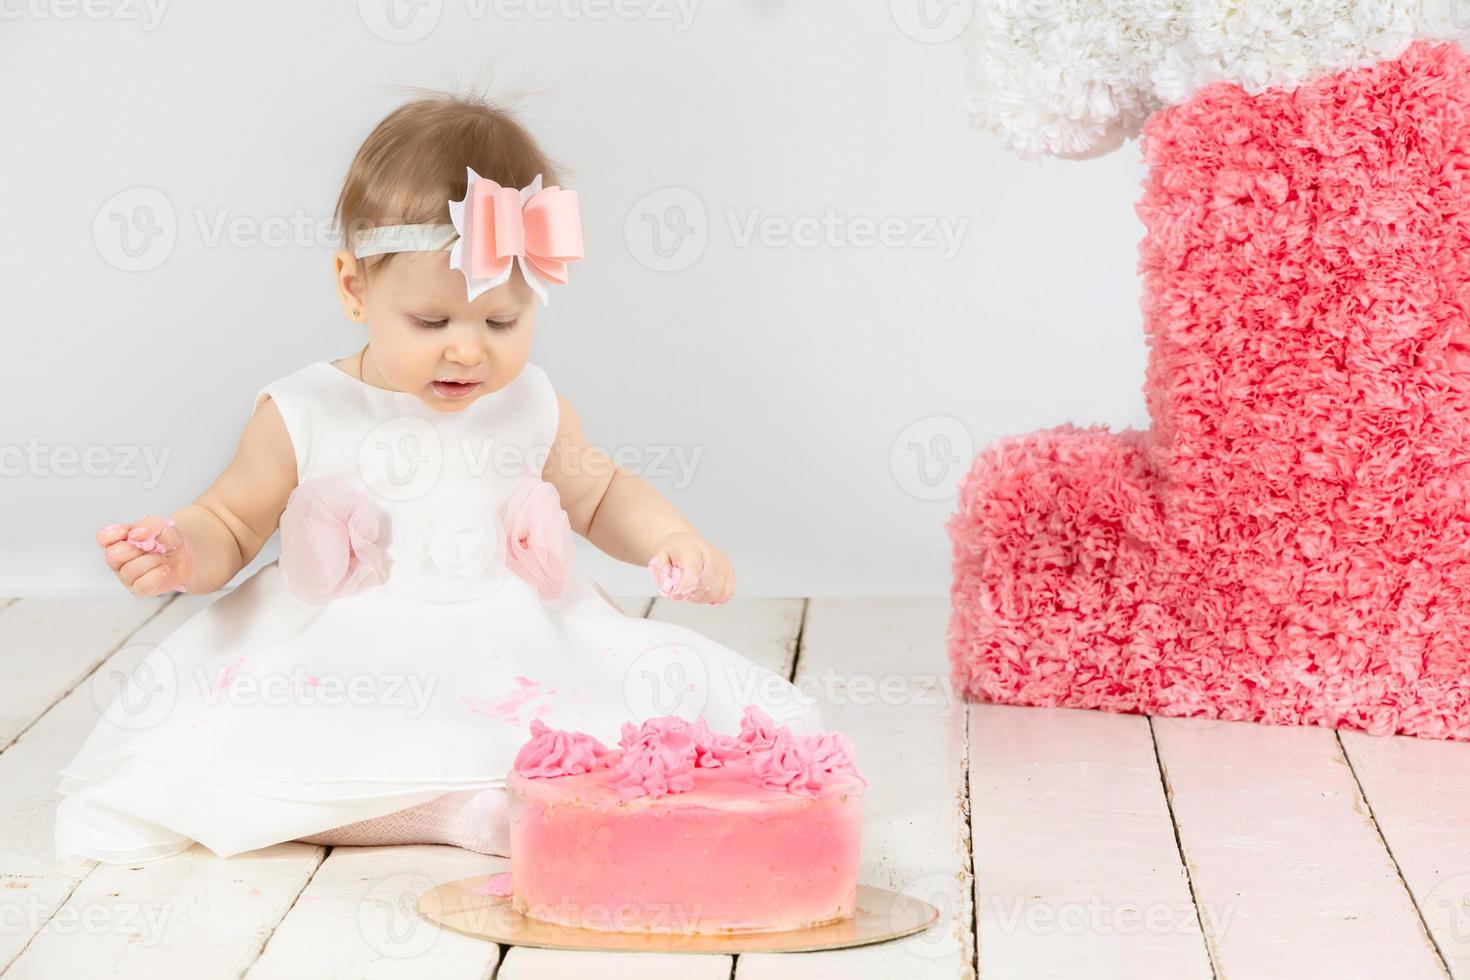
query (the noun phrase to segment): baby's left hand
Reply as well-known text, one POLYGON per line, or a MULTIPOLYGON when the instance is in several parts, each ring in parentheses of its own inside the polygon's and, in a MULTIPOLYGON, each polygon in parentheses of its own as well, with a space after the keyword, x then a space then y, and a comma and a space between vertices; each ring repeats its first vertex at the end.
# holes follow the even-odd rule
POLYGON ((674 532, 660 542, 648 566, 661 596, 679 600, 717 604, 725 602, 734 592, 734 573, 728 559, 710 543, 692 531, 674 532))

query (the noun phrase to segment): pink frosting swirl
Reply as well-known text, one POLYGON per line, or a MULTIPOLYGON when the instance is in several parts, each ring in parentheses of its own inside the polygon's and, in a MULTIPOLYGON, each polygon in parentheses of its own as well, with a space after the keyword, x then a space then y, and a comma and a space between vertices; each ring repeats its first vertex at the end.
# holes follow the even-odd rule
POLYGON ((749 752, 769 748, 774 742, 780 731, 786 730, 785 725, 778 729, 769 715, 754 705, 747 705, 739 724, 738 743, 745 752, 749 752))
POLYGON ((625 750, 629 749, 633 744, 651 733, 678 732, 688 732, 690 725, 686 720, 674 715, 665 715, 648 718, 638 725, 628 722, 623 723, 620 730, 619 746, 625 750))
POLYGON ((845 733, 838 731, 829 731, 807 736, 797 736, 801 740, 805 741, 810 749, 814 766, 823 772, 854 776, 866 785, 868 781, 856 766, 854 748, 850 739, 845 733))
POLYGON ((626 742, 622 756, 614 766, 615 776, 612 783, 617 789, 620 798, 625 800, 645 795, 656 797, 671 793, 686 792, 692 789, 695 764, 696 745, 687 725, 680 720, 684 727, 669 725, 655 728, 646 722, 640 729, 630 732, 631 725, 625 725, 622 743, 626 742))
POLYGON ((580 774, 609 766, 613 763, 612 751, 595 738, 585 733, 551 729, 537 718, 529 723, 532 737, 519 751, 513 763, 513 770, 525 776, 538 778, 580 774))
POLYGON ((722 766, 726 760, 746 755, 747 751, 734 736, 712 732, 703 716, 692 723, 672 714, 647 719, 640 725, 636 726, 630 722, 622 724, 619 746, 625 750, 649 732, 676 732, 686 734, 692 739, 694 766, 698 768, 713 768, 722 766))
POLYGON ((562 595, 572 554, 572 534, 567 513, 562 509, 557 491, 549 482, 529 476, 514 488, 504 504, 501 517, 506 530, 506 564, 520 577, 534 588, 543 600, 555 600, 562 595))
POLYGON ((836 774, 855 777, 866 785, 867 781, 855 764, 855 752, 850 739, 842 732, 830 731, 809 735, 793 735, 785 724, 776 729, 769 745, 758 745, 751 749, 752 770, 751 781, 768 788, 785 790, 797 795, 814 796, 830 781, 825 777, 836 774))
POLYGON ((383 556, 377 542, 379 534, 379 515, 369 498, 339 477, 327 477, 303 482, 291 492, 279 522, 281 537, 279 566, 286 577, 288 589, 304 602, 321 605, 340 597, 356 593, 383 582, 386 574, 383 556))
POLYGON ((769 716, 753 705, 745 708, 738 737, 713 732, 703 717, 692 723, 671 714, 623 724, 617 750, 608 749, 589 735, 550 730, 537 719, 531 723, 533 738, 516 757, 515 770, 533 776, 573 775, 611 766, 610 784, 624 801, 642 796, 654 797, 693 790, 695 769, 720 767, 737 759, 750 762, 750 783, 803 796, 815 796, 831 783, 829 775, 849 776, 868 783, 856 765, 852 741, 842 732, 828 731, 810 735, 793 735, 787 725, 775 726, 769 716))
POLYGON ((793 736, 786 727, 781 726, 770 746, 754 750, 751 754, 753 764, 752 781, 767 788, 784 790, 797 795, 815 796, 823 785, 823 770, 817 766, 810 743, 798 736, 793 736))
POLYGON ((705 719, 701 717, 689 728, 696 745, 695 764, 697 768, 714 768, 722 766, 728 760, 744 756, 747 752, 736 737, 713 732, 709 727, 705 719))

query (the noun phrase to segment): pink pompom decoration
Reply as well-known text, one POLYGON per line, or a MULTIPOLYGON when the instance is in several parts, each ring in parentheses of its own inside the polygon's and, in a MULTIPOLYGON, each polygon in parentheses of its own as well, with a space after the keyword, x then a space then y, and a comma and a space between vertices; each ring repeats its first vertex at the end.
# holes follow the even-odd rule
POLYGON ((385 581, 385 566, 377 541, 379 534, 379 514, 370 500, 360 491, 338 478, 323 478, 302 483, 292 491, 280 519, 281 539, 280 569, 285 573, 289 590, 304 602, 320 604, 364 590, 385 581))
POLYGON ((552 485, 538 478, 526 478, 512 491, 503 506, 502 521, 506 530, 506 563, 517 575, 533 587, 543 600, 555 600, 562 594, 572 554, 572 533, 566 512, 562 509, 557 491, 552 485))

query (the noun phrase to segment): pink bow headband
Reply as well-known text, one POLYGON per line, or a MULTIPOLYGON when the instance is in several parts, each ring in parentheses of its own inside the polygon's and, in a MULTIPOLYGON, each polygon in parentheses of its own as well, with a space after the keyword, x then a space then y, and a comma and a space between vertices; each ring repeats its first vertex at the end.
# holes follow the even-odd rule
POLYGON ((448 201, 452 225, 424 224, 382 226, 366 230, 353 237, 353 252, 359 258, 392 252, 441 250, 452 242, 449 266, 464 273, 469 300, 509 280, 513 262, 519 263, 524 278, 545 305, 548 301, 547 283, 565 285, 567 264, 584 256, 577 192, 554 186, 543 188, 540 174, 525 188, 504 187, 467 169, 468 180, 464 199, 448 201))

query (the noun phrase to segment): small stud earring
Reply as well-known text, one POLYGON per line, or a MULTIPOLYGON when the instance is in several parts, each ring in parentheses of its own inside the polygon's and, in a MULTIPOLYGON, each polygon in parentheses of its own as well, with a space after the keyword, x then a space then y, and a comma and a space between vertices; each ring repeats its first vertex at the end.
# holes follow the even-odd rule
POLYGON ((353 309, 351 315, 356 319, 359 315, 359 309, 353 309))

